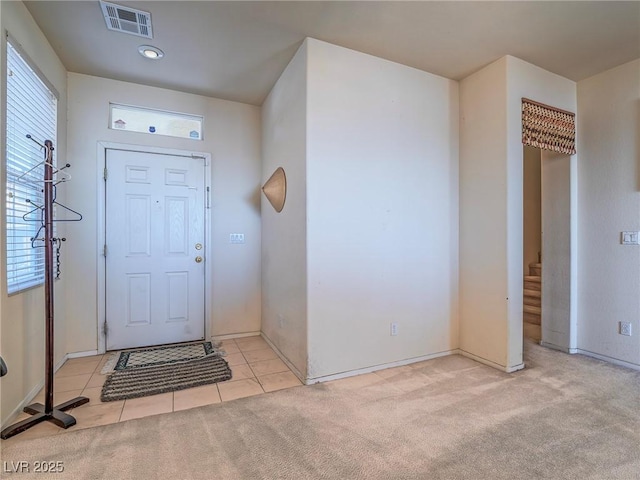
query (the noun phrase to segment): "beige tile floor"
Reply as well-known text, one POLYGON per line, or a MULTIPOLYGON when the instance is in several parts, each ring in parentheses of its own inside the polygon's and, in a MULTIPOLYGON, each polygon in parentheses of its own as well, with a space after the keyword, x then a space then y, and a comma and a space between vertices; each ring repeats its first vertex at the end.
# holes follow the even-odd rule
MULTIPOLYGON (((218 403, 301 385, 299 380, 261 337, 254 336, 235 339, 224 340, 221 345, 227 353, 226 358, 232 370, 232 379, 225 382, 146 397, 104 403, 100 401, 101 388, 106 377, 99 372, 111 354, 72 359, 68 360, 56 373, 54 383, 54 403, 58 404, 81 395, 90 398, 90 402, 67 412, 76 418, 77 424, 67 430, 74 430, 110 424, 137 418, 218 403)), ((64 430, 46 422, 44 422, 3 442, 9 442, 58 434, 64 430)), ((44 403, 44 392, 42 390, 33 401, 44 403)), ((21 414, 15 421, 29 418, 29 414, 21 414)))

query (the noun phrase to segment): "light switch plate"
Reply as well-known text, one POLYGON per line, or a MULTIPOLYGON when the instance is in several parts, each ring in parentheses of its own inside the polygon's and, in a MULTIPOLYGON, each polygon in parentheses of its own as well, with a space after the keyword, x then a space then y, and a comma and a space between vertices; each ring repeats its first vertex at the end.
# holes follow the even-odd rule
POLYGON ((634 231, 622 231, 621 234, 621 244, 626 245, 640 245, 640 232, 634 231))

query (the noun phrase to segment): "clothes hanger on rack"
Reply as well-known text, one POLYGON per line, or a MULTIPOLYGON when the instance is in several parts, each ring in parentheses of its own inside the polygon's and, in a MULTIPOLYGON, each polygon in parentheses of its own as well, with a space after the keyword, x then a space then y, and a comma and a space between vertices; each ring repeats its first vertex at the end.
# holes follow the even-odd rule
POLYGON ((36 207, 23 215, 22 217, 25 222, 40 222, 42 223, 44 221, 43 216, 43 211, 44 207, 36 204, 29 199, 25 199, 26 203, 30 203, 30 204, 35 206, 36 207), (40 214, 39 218, 30 218, 29 216, 36 212, 40 212, 40 214))
MULTIPOLYGON (((25 183, 34 184, 51 183, 55 185, 59 183, 65 182, 71 179, 71 175, 63 170, 71 166, 70 164, 66 163, 64 167, 58 168, 46 159, 45 159, 16 178, 15 183, 25 183), (44 180, 40 177, 31 176, 30 173, 43 166, 50 166, 52 169, 52 175, 57 178, 53 178, 44 180), (59 179, 59 175, 63 176, 59 179)), ((41 149, 46 149, 46 147, 32 137, 31 135, 27 134, 26 137, 41 147, 41 149)))
MULTIPOLYGON (((25 222, 43 222, 43 216, 44 206, 40 206, 29 199, 25 199, 26 203, 30 203, 36 207, 23 215, 22 217, 25 222), (34 218, 30 217, 36 212, 40 212, 39 218, 34 218)), ((56 218, 51 221, 55 222, 74 222, 81 221, 83 218, 82 214, 61 203, 56 200, 56 194, 55 183, 54 185, 53 204, 60 207, 66 211, 72 213, 76 217, 62 219, 56 218)))
POLYGON ((35 170, 43 166, 50 166, 53 170, 53 175, 56 177, 46 181, 46 183, 52 183, 55 185, 71 180, 71 175, 63 170, 71 165, 67 164, 63 167, 59 169, 54 165, 48 162, 44 161, 23 173, 15 179, 15 183, 32 184, 43 184, 43 180, 31 175, 35 170))
POLYGON ((41 232, 46 227, 43 225, 45 224, 41 225, 37 232, 35 236, 30 238, 32 248, 43 248, 47 245, 41 244, 43 245, 36 245, 36 243, 34 242, 40 241, 44 242, 45 238, 44 237, 40 237, 41 232))
MULTIPOLYGON (((67 211, 75 215, 75 218, 67 219, 54 219, 53 222, 74 222, 81 221, 83 217, 82 214, 68 207, 61 203, 56 200, 57 196, 57 191, 54 183, 53 190, 53 204, 58 206, 67 211)), ((66 167, 70 166, 68 163, 66 167)))
POLYGON ((83 218, 82 214, 58 202, 54 201, 54 205, 58 206, 67 211, 70 212, 76 216, 75 218, 65 219, 56 219, 52 221, 54 222, 77 222, 82 220, 83 218))

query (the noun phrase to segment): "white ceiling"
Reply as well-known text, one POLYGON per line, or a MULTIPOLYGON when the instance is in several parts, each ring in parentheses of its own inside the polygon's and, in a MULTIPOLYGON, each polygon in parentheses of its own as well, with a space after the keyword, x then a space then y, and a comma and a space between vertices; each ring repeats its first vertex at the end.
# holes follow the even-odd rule
POLYGON ((114 2, 151 13, 154 35, 152 40, 107 30, 98 1, 25 1, 27 7, 69 71, 162 87, 214 97, 260 105, 304 38, 311 37, 394 61, 452 79, 461 79, 502 56, 509 54, 576 81, 640 57, 640 2, 510 1, 502 2, 412 1, 291 2, 144 1, 115 1, 114 2), (145 43, 154 45, 165 51, 165 58, 156 62, 145 59, 137 53, 137 46, 145 43))

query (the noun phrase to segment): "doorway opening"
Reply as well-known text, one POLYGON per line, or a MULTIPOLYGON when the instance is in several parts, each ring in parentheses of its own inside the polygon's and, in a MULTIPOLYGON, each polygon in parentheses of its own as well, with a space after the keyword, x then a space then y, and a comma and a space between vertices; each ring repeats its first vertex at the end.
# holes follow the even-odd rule
POLYGON ((575 353, 577 348, 577 219, 576 211, 577 199, 577 161, 575 156, 533 148, 524 150, 523 186, 525 190, 534 190, 533 194, 523 191, 523 311, 523 336, 539 343, 544 346, 569 353, 575 353), (540 179, 539 185, 537 179, 539 173, 540 179))
POLYGON ((541 153, 540 149, 525 145, 523 153, 523 268, 524 275, 523 282, 523 337, 540 344, 542 325, 542 176, 541 153))

